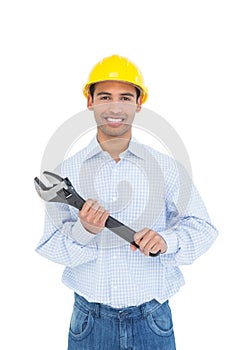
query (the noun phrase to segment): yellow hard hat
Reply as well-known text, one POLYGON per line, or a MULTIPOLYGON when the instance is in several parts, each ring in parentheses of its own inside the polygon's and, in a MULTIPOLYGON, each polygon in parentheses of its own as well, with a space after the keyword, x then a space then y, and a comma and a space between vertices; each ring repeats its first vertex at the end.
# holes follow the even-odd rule
POLYGON ((137 66, 128 59, 124 57, 117 55, 113 55, 103 59, 94 66, 89 75, 88 81, 83 89, 84 96, 87 97, 90 92, 90 86, 95 83, 99 82, 108 81, 120 81, 132 84, 136 87, 141 91, 142 99, 142 103, 144 103, 148 96, 148 91, 144 84, 144 80, 141 72, 137 66))

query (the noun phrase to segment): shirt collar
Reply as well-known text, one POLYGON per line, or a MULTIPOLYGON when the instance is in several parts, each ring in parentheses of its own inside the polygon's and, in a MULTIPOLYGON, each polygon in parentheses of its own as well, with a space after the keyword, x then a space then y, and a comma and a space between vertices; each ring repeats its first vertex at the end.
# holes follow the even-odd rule
MULTIPOLYGON (((121 156, 126 156, 130 153, 137 157, 144 159, 145 159, 145 152, 144 145, 137 141, 135 137, 132 137, 129 143, 129 145, 127 149, 123 152, 122 151, 121 156)), ((99 154, 108 154, 108 152, 104 151, 103 150, 100 145, 97 139, 97 136, 95 136, 91 141, 87 147, 87 151, 86 160, 91 158, 99 154)))
POLYGON ((97 140, 97 136, 95 136, 91 141, 87 147, 87 151, 86 160, 91 158, 100 153, 103 152, 103 151, 100 145, 97 140))
POLYGON ((128 151, 138 158, 145 159, 145 146, 138 141, 135 137, 132 137, 130 141, 128 149, 125 151, 128 151))

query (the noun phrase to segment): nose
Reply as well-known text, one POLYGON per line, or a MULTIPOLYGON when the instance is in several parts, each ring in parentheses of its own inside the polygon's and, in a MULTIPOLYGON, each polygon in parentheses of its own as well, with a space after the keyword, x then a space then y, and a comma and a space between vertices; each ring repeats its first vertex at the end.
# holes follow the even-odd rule
POLYGON ((122 113, 123 109, 122 103, 120 102, 111 102, 109 106, 109 110, 110 112, 115 114, 120 113, 122 113))

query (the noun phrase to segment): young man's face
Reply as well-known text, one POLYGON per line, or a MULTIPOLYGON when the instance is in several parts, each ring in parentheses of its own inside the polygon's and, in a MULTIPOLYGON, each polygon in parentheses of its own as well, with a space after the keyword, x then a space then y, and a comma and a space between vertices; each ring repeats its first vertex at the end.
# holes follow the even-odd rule
POLYGON ((98 134, 105 138, 120 137, 130 137, 131 133, 132 123, 136 112, 140 110, 141 106, 141 97, 137 98, 136 88, 132 85, 127 83, 114 81, 110 81, 106 82, 96 83, 93 98, 89 94, 87 107, 92 111, 93 109, 98 130, 98 134))

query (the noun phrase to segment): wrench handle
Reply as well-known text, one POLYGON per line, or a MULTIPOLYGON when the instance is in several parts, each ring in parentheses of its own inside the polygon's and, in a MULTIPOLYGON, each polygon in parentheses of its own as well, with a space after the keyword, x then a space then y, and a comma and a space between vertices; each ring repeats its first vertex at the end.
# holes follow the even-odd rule
MULTIPOLYGON (((140 247, 134 242, 134 234, 137 232, 111 216, 109 216, 105 223, 105 227, 107 228, 122 238, 138 248, 140 247)), ((64 189, 62 190, 65 196, 68 205, 70 205, 80 210, 81 210, 85 202, 85 200, 75 191, 73 187, 70 187, 68 191, 64 189)), ((152 253, 148 254, 152 257, 155 257, 159 255, 160 251, 156 253, 152 253)))

